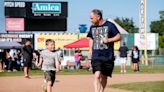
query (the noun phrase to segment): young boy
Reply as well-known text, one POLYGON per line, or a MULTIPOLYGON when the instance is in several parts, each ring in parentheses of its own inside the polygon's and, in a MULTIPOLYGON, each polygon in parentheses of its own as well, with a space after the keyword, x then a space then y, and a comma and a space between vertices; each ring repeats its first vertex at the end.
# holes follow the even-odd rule
POLYGON ((46 89, 46 90, 43 91, 48 92, 52 92, 53 83, 55 82, 55 78, 56 72, 60 71, 59 70, 59 66, 58 55, 56 52, 52 52, 54 51, 55 43, 55 41, 51 39, 47 39, 46 42, 46 49, 42 51, 41 51, 40 55, 41 55, 40 61, 38 65, 38 68, 42 63, 42 70, 44 71, 44 75, 46 83, 46 84, 43 89, 47 88, 46 89))

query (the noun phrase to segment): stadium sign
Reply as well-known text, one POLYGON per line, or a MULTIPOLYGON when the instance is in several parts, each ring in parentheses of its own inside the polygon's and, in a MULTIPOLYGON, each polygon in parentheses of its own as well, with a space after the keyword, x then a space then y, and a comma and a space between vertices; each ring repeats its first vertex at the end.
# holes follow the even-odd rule
POLYGON ((24 8, 25 6, 25 2, 4 2, 4 6, 7 7, 19 7, 24 8))
POLYGON ((32 12, 35 13, 61 13, 61 4, 59 3, 32 3, 32 12))

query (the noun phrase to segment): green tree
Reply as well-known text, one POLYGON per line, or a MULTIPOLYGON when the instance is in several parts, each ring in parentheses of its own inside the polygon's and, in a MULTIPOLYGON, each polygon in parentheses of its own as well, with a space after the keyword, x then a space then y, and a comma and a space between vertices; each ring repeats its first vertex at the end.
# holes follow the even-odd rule
POLYGON ((164 36, 159 36, 159 46, 160 48, 164 48, 164 36))
POLYGON ((151 31, 151 32, 155 33, 159 33, 159 48, 164 48, 164 10, 159 12, 160 16, 160 20, 154 21, 152 21, 150 25, 151 31))
POLYGON ((164 20, 160 20, 158 21, 152 21, 150 26, 151 30, 151 32, 155 33, 159 33, 160 37, 162 35, 164 35, 164 20))
POLYGON ((163 20, 164 20, 164 11, 160 11, 159 13, 160 15, 160 19, 163 20))
POLYGON ((152 21, 150 25, 151 31, 152 32, 159 33, 160 36, 164 35, 164 11, 161 11, 159 12, 160 16, 160 20, 154 21, 152 21))
POLYGON ((117 23, 127 31, 127 32, 132 33, 137 33, 139 29, 140 28, 137 28, 134 24, 133 20, 128 18, 123 18, 121 19, 117 17, 117 18, 113 20, 117 23))

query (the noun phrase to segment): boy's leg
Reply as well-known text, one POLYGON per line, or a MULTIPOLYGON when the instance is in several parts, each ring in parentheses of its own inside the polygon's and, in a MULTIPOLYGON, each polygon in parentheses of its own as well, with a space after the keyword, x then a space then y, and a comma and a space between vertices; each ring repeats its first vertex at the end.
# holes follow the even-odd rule
POLYGON ((47 92, 52 92, 52 83, 53 82, 49 81, 47 83, 47 92))
POLYGON ((94 84, 95 92, 102 92, 100 90, 102 89, 101 80, 100 82, 101 77, 100 79, 101 72, 100 71, 96 71, 94 74, 94 84))
POLYGON ((47 92, 47 83, 45 79, 44 82, 42 85, 42 92, 47 92))
POLYGON ((55 81, 55 76, 56 72, 54 71, 47 71, 45 72, 44 73, 45 78, 47 85, 46 83, 47 87, 46 85, 47 89, 47 92, 52 92, 52 87, 55 81))

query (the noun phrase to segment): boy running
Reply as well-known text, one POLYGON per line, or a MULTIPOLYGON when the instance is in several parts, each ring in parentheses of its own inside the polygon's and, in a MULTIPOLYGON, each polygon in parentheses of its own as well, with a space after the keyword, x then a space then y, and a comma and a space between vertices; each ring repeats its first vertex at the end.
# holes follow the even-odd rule
POLYGON ((40 55, 41 55, 40 61, 38 65, 39 67, 42 63, 42 70, 44 71, 44 75, 46 83, 46 85, 44 86, 42 86, 46 88, 45 92, 52 92, 53 82, 54 84, 55 80, 56 76, 55 78, 56 72, 60 71, 59 70, 59 67, 58 54, 54 52, 53 53, 55 45, 55 41, 51 39, 47 39, 46 42, 46 49, 42 51, 41 51, 40 55))

